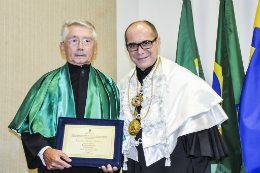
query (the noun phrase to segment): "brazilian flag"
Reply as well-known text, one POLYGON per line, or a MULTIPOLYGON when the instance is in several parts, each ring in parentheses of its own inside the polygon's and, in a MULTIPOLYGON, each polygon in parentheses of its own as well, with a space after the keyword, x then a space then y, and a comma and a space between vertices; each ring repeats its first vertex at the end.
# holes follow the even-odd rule
POLYGON ((256 13, 253 31, 253 37, 251 46, 250 61, 249 67, 248 67, 241 96, 241 100, 239 116, 239 125, 241 140, 243 155, 243 159, 245 167, 247 173, 260 173, 260 147, 259 149, 260 143, 260 109, 260 3, 258 2, 257 12, 256 13))
POLYGON ((232 0, 220 0, 219 13, 218 26, 215 59, 213 78, 213 88, 223 99, 221 106, 228 116, 228 120, 221 124, 221 128, 220 131, 229 151, 229 155, 221 160, 217 164, 216 173, 244 173, 245 171, 242 160, 242 152, 239 132, 238 121, 237 113, 239 109, 240 96, 243 84, 244 76, 245 76, 244 71, 239 41, 238 37, 236 24, 235 17, 232 0))
POLYGON ((200 77, 205 80, 203 71, 200 60, 199 54, 195 37, 193 20, 192 13, 191 4, 190 0, 183 0, 183 2, 181 16, 179 28, 178 40, 177 44, 176 63, 184 67, 200 77))

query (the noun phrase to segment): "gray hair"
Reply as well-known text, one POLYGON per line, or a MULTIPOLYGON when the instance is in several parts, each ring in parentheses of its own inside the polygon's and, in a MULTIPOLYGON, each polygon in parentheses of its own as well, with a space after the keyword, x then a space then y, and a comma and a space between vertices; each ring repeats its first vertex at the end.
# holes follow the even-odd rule
POLYGON ((63 25, 62 26, 61 32, 62 38, 62 42, 65 42, 65 40, 69 32, 69 29, 68 28, 73 25, 75 25, 84 26, 92 29, 92 34, 95 40, 96 43, 97 41, 97 36, 95 28, 91 23, 85 20, 81 19, 77 19, 75 20, 71 20, 65 21, 63 25))

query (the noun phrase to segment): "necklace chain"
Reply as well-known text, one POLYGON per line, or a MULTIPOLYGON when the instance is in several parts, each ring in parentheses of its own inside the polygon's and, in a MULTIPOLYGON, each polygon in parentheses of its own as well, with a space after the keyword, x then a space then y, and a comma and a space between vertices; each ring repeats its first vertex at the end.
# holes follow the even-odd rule
MULTIPOLYGON (((138 82, 137 73, 136 69, 135 71, 132 76, 131 76, 129 80, 128 93, 128 102, 129 108, 131 112, 132 116, 133 114, 134 119, 136 119, 136 116, 139 120, 144 119, 147 117, 147 116, 149 112, 151 106, 153 93, 153 78, 154 74, 157 69, 159 65, 161 60, 159 56, 158 62, 154 71, 152 75, 152 80, 151 95, 151 99, 148 110, 146 114, 143 118, 140 117, 137 110, 137 108, 135 105, 135 111, 134 113, 132 112, 129 99, 130 85, 131 80, 134 74, 136 73, 137 83, 137 95, 140 94, 141 90, 142 92, 143 85, 149 74, 146 77, 141 85, 141 87, 139 93, 138 92, 138 82)), ((153 69, 155 67, 154 65, 153 69)), ((152 68, 151 72, 153 70, 152 68)))

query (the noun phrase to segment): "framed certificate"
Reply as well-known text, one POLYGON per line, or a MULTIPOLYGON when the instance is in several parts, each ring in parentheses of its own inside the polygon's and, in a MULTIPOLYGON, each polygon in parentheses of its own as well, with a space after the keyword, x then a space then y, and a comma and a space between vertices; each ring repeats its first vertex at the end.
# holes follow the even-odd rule
POLYGON ((73 161, 68 163, 74 166, 79 166, 100 167, 103 165, 111 164, 112 168, 114 166, 121 168, 122 145, 123 133, 123 121, 121 120, 90 119, 82 118, 74 118, 60 117, 57 132, 55 143, 55 148, 61 150, 69 156, 73 161))

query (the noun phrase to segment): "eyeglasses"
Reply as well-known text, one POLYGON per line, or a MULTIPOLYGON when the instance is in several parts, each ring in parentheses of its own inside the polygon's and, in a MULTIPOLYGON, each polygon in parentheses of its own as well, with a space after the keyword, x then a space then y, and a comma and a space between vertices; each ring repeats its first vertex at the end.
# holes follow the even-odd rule
MULTIPOLYGON (((71 46, 77 46, 80 42, 81 40, 77 38, 72 38, 68 40, 68 44, 71 46)), ((93 40, 86 38, 87 39, 83 39, 82 42, 83 45, 88 47, 91 46, 91 45, 93 41, 93 40)))
POLYGON ((151 41, 147 40, 144 41, 138 44, 134 43, 129 43, 131 44, 126 45, 126 47, 129 52, 133 52, 138 50, 139 46, 141 46, 141 48, 145 50, 148 49, 152 48, 153 46, 153 42, 156 41, 157 37, 155 39, 151 41))

